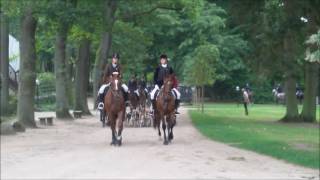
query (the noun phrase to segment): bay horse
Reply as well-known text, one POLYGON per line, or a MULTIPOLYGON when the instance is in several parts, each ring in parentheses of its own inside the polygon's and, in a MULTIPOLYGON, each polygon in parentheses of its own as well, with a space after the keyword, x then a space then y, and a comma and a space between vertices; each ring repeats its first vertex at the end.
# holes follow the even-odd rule
POLYGON ((112 75, 110 83, 110 87, 105 97, 104 103, 105 105, 105 111, 107 112, 108 120, 110 123, 110 125, 112 133, 112 138, 111 145, 117 145, 121 146, 122 144, 122 137, 123 123, 125 116, 125 101, 123 92, 121 88, 121 80, 119 77, 119 73, 115 72, 112 75))
POLYGON ((173 84, 173 76, 171 75, 166 75, 164 79, 164 83, 160 90, 159 94, 156 98, 155 116, 154 121, 155 119, 154 125, 155 129, 157 126, 159 136, 161 136, 160 126, 162 123, 162 128, 164 136, 164 140, 163 144, 168 146, 169 142, 173 139, 173 127, 174 127, 176 123, 175 108, 175 98, 172 92, 173 84), (167 134, 166 132, 167 129, 167 134))
POLYGON ((139 97, 139 104, 140 120, 140 126, 146 126, 151 125, 151 122, 146 122, 146 107, 147 99, 147 95, 143 86, 139 83, 138 86, 138 91, 140 96, 139 97))
MULTIPOLYGON (((135 91, 136 86, 130 86, 129 84, 129 90, 128 97, 130 104, 130 115, 128 115, 128 124, 134 126, 138 124, 139 116, 139 98, 135 91)), ((137 81, 135 79, 133 83, 137 83, 137 81)))

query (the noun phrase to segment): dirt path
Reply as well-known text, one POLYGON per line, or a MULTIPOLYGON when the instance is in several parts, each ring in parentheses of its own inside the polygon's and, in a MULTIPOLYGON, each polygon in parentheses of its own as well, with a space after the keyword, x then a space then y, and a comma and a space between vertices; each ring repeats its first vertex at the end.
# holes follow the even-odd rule
POLYGON ((319 179, 319 171, 293 165, 272 158, 211 141, 202 136, 192 125, 185 109, 181 108, 182 113, 177 120, 178 124, 174 130, 175 136, 173 143, 165 147, 159 139, 155 130, 151 128, 125 128, 123 134, 123 147, 110 147, 111 134, 109 128, 102 128, 98 119, 96 112, 93 117, 87 117, 70 122, 54 121, 55 126, 36 129, 28 129, 26 133, 19 134, 15 136, 1 136, 1 179, 26 178, 70 178, 74 179, 81 178, 158 178, 193 178, 199 178, 258 179, 319 179))

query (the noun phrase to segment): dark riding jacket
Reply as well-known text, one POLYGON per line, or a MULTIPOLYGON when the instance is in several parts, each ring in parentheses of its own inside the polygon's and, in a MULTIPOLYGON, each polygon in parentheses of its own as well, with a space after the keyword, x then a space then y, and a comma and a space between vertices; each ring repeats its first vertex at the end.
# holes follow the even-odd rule
POLYGON ((156 69, 154 73, 154 84, 158 85, 160 89, 163 84, 164 77, 169 74, 170 74, 170 75, 174 73, 173 69, 168 65, 166 66, 168 67, 162 67, 160 64, 156 69))
POLYGON ((111 63, 107 65, 104 72, 104 80, 107 84, 109 82, 110 78, 112 75, 112 73, 117 72, 119 73, 119 77, 121 77, 122 73, 122 69, 120 65, 118 64, 114 67, 113 68, 112 63, 111 63))
POLYGON ((141 80, 138 82, 138 86, 143 89, 147 88, 146 87, 146 81, 145 80, 141 80))
POLYGON ((128 83, 128 87, 130 91, 136 91, 134 90, 138 89, 138 84, 136 79, 130 79, 128 83))

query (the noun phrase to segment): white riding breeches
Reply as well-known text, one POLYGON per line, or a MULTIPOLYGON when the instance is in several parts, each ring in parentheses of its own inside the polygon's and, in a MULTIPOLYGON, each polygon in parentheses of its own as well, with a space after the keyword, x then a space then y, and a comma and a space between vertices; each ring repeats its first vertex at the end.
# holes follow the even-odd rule
POLYGON ((155 94, 157 90, 159 90, 158 84, 157 86, 156 84, 154 88, 151 92, 150 95, 150 99, 153 100, 155 99, 155 94))
POLYGON ((105 90, 105 87, 106 89, 109 85, 110 87, 110 83, 106 84, 103 84, 100 88, 98 92, 98 94, 103 94, 105 90))
POLYGON ((138 89, 133 92, 137 94, 137 96, 140 96, 139 91, 138 89))
MULTIPOLYGON (((98 94, 103 94, 106 88, 110 86, 110 83, 106 84, 103 84, 100 88, 98 92, 98 94)), ((124 84, 121 85, 121 87, 125 90, 123 91, 128 92, 128 87, 124 84)))
MULTIPOLYGON (((155 94, 158 89, 159 91, 159 87, 156 85, 154 89, 151 91, 150 96, 151 100, 154 100, 155 98, 155 94)), ((177 97, 175 97, 179 100, 180 100, 181 94, 176 88, 171 89, 174 91, 177 97)))
POLYGON ((179 100, 180 100, 181 94, 176 88, 173 88, 173 90, 176 94, 177 97, 175 97, 179 100))
POLYGON ((126 84, 122 84, 121 87, 125 90, 123 91, 128 92, 128 88, 126 84))

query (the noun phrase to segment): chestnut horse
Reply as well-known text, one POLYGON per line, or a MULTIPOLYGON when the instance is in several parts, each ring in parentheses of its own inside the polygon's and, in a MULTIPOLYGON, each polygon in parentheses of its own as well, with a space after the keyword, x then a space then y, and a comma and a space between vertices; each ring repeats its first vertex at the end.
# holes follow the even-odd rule
POLYGON ((159 94, 156 98, 155 117, 154 127, 157 127, 158 129, 159 136, 161 136, 160 125, 162 122, 162 127, 164 135, 164 145, 168 145, 170 143, 173 138, 173 127, 174 127, 176 123, 175 110, 175 98, 172 92, 173 84, 173 76, 171 75, 166 75, 164 79, 164 83, 162 88, 160 90, 159 94), (167 129, 167 134, 166 132, 167 129))
POLYGON ((113 73, 110 83, 110 87, 105 97, 104 103, 105 105, 105 110, 107 113, 109 123, 110 121, 110 125, 112 132, 112 140, 111 145, 117 145, 121 146, 122 142, 122 137, 123 123, 125 116, 125 101, 123 92, 121 88, 121 80, 118 75, 118 73, 113 73))

